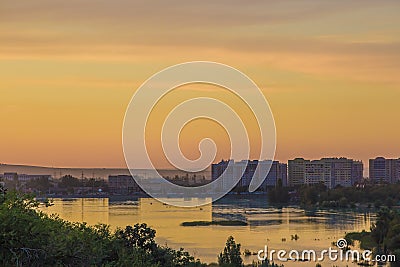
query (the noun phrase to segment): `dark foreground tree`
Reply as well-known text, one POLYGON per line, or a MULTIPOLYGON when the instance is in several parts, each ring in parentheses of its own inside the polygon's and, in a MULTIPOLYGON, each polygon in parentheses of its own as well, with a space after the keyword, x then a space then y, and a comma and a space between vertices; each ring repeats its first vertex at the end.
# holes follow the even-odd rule
POLYGON ((233 237, 231 235, 227 240, 226 245, 224 249, 220 254, 218 257, 218 262, 221 267, 239 267, 243 266, 243 261, 241 257, 241 253, 240 249, 241 245, 236 243, 233 237))

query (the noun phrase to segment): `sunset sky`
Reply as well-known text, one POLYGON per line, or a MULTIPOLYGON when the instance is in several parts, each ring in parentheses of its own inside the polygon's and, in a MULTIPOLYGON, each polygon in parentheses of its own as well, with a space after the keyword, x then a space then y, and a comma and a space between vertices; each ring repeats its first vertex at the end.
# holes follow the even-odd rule
MULTIPOLYGON (((345 156, 362 160, 378 156, 400 158, 400 1, 395 1, 231 1, 132 1, 128 0, 66 1, 43 0, 31 1, 2 0, 0 4, 0 163, 70 167, 125 167, 121 144, 122 126, 125 110, 136 89, 150 76, 168 66, 188 61, 200 60, 220 62, 234 67, 247 74, 261 89, 269 103, 275 118, 277 137, 276 159, 283 161, 296 157, 317 158, 328 156, 345 156)), ((193 122, 200 124, 189 126, 182 134, 182 149, 188 158, 197 158, 197 142, 208 135, 217 139, 218 149, 217 160, 228 155, 229 145, 221 128, 208 122, 193 122)), ((207 95, 224 98, 222 89, 203 86, 177 89, 176 96, 164 101, 165 110, 179 99, 194 95, 207 95)), ((241 110, 240 103, 230 100, 233 107, 241 110)), ((154 125, 154 139, 159 129, 154 125)), ((152 152, 157 156, 159 149, 152 152)))

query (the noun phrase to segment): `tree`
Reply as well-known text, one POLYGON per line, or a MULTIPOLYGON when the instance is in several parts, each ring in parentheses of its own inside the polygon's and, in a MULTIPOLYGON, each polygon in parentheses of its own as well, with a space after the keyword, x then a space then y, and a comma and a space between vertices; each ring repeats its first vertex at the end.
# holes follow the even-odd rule
POLYGON ((390 226, 392 220, 393 220, 394 216, 394 212, 386 208, 380 210, 377 214, 377 219, 376 223, 371 226, 371 232, 372 236, 377 244, 379 245, 383 244, 383 242, 388 233, 390 226))
POLYGON ((51 185, 49 180, 47 177, 43 177, 43 176, 38 178, 27 182, 26 186, 29 188, 30 188, 43 192, 47 191, 50 187, 51 185))
POLYGON ((5 200, 6 193, 7 189, 6 190, 2 184, 0 184, 0 204, 2 204, 5 200))
POLYGON ((227 240, 226 245, 224 249, 220 254, 218 257, 218 262, 221 267, 242 267, 243 265, 243 261, 241 257, 241 253, 240 249, 241 245, 236 243, 233 237, 231 235, 227 240))
POLYGON ((154 239, 156 234, 155 230, 150 228, 144 223, 140 224, 136 224, 132 227, 133 226, 126 226, 125 230, 117 230, 117 237, 125 241, 125 246, 130 247, 134 247, 141 248, 147 252, 151 252, 155 251, 156 243, 154 239))
POLYGON ((77 187, 81 186, 81 183, 79 179, 70 175, 65 175, 67 176, 63 176, 60 180, 59 186, 63 188, 68 188, 77 187))
POLYGON ((284 204, 289 202, 289 192, 288 188, 284 187, 283 188, 283 184, 282 179, 278 179, 277 184, 275 188, 270 188, 268 191, 268 199, 271 203, 276 204, 284 204))

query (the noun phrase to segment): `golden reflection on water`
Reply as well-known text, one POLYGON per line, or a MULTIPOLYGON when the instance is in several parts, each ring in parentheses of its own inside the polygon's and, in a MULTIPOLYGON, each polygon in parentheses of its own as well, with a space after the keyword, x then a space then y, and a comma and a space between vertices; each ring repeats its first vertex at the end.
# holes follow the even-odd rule
MULTIPOLYGON (((235 237, 236 241, 242 244, 242 250, 258 251, 268 245, 269 249, 278 249, 295 250, 313 249, 317 251, 328 249, 331 243, 344 236, 346 232, 369 230, 371 223, 371 215, 366 213, 327 211, 320 211, 308 212, 298 208, 288 208, 278 209, 267 207, 252 206, 248 204, 238 203, 234 200, 221 204, 215 203, 200 207, 182 208, 166 205, 150 198, 142 198, 135 201, 112 202, 105 198, 85 199, 54 199, 54 206, 40 209, 49 214, 57 214, 65 220, 76 222, 86 222, 91 225, 102 223, 111 225, 113 229, 144 222, 157 231, 157 241, 176 249, 182 247, 195 256, 206 262, 216 262, 218 253, 223 249, 227 237, 231 235, 235 237), (240 219, 245 220, 250 224, 246 226, 218 226, 184 227, 180 224, 185 221, 210 221, 214 219, 240 219), (300 238, 296 241, 291 239, 291 235, 297 234, 300 238)), ((287 262, 284 266, 310 266, 311 263, 287 262)), ((336 262, 335 265, 339 266, 354 265, 351 263, 342 263, 336 262)), ((257 257, 253 256, 244 258, 246 262, 250 262, 257 257)), ((332 266, 332 263, 324 263, 323 266, 332 266)))

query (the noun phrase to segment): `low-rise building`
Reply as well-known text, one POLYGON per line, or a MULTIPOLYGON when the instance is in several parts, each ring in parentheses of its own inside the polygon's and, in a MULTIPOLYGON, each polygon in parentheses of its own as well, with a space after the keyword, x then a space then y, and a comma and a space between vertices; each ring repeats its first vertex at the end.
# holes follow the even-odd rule
POLYGON ((10 181, 27 182, 39 179, 46 179, 51 180, 53 176, 49 175, 39 174, 40 175, 32 174, 27 174, 9 173, 4 173, 3 178, 4 181, 10 181))
POLYGON ((134 178, 130 175, 110 175, 108 178, 108 182, 109 192, 115 194, 121 194, 126 195, 143 192, 141 190, 141 189, 136 182, 134 178))

